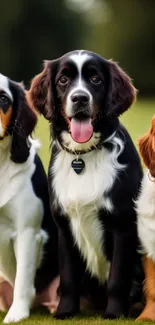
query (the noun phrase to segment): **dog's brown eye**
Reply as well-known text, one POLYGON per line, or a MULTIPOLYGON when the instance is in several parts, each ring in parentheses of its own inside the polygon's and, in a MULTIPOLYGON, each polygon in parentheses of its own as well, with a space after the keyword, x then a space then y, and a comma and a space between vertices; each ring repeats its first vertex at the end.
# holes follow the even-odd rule
POLYGON ((9 99, 8 98, 5 94, 0 94, 0 102, 6 104, 4 103, 8 103, 9 99))
POLYGON ((62 84, 66 84, 68 82, 68 78, 65 76, 61 76, 59 79, 59 83, 62 84))
POLYGON ((101 82, 101 80, 99 76, 96 75, 91 78, 91 82, 95 83, 96 84, 101 82))

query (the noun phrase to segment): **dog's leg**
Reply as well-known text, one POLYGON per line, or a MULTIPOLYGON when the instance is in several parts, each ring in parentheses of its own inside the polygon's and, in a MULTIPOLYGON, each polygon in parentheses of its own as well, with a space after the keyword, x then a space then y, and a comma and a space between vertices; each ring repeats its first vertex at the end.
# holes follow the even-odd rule
POLYGON ((4 323, 16 322, 28 317, 30 313, 30 309, 34 299, 35 295, 34 281, 37 268, 40 262, 41 253, 41 249, 43 245, 44 239, 44 231, 37 232, 32 228, 26 228, 24 231, 17 235, 14 242, 15 246, 15 250, 17 263, 16 278, 15 277, 14 294, 13 303, 6 316, 4 320, 4 323))
POLYGON ((2 275, 5 280, 12 286, 14 286, 15 277, 16 273, 16 262, 13 245, 14 237, 17 234, 11 232, 3 227, 4 226, 0 226, 0 270, 0 275, 2 275))
POLYGON ((137 319, 138 320, 150 320, 155 321, 155 261, 154 261, 146 256, 143 259, 144 270, 145 274, 144 290, 146 301, 146 305, 144 309, 140 315, 137 319))
POLYGON ((104 316, 106 318, 112 319, 117 318, 121 316, 127 316, 129 307, 129 294, 131 287, 133 271, 134 260, 136 249, 135 236, 128 234, 125 235, 120 233, 114 234, 114 245, 113 254, 110 271, 107 287, 108 302, 107 305, 104 316))
POLYGON ((63 319, 67 317, 72 317, 80 311, 80 282, 82 274, 82 266, 80 262, 79 255, 76 250, 73 241, 71 237, 68 233, 61 229, 59 229, 59 255, 60 277, 60 288, 61 296, 59 305, 57 311, 55 315, 56 318, 63 319))

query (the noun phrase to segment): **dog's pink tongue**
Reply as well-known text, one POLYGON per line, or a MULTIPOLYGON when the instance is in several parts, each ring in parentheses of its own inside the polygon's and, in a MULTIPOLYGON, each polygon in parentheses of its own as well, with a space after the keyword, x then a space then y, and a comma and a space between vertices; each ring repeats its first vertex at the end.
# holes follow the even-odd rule
POLYGON ((93 133, 93 127, 91 123, 91 118, 86 119, 81 121, 74 118, 72 118, 71 121, 70 127, 71 135, 74 141, 78 142, 79 143, 83 143, 88 141, 91 137, 93 133))

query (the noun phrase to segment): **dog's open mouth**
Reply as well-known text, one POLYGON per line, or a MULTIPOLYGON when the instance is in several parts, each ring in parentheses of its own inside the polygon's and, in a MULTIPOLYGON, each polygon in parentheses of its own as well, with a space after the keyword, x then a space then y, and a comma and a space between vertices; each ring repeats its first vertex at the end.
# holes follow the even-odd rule
POLYGON ((68 123, 69 121, 70 132, 73 139, 75 141, 78 143, 84 143, 88 141, 92 137, 93 133, 93 128, 92 121, 91 117, 87 116, 83 114, 77 114, 73 117, 71 119, 70 117, 68 123))

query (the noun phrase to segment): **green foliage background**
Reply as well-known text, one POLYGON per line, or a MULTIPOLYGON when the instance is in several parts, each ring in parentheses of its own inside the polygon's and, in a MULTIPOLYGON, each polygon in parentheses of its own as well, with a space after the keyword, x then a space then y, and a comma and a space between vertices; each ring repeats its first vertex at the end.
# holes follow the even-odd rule
POLYGON ((1 16, 0 23, 0 42, 1 46, 0 53, 0 72, 17 81, 23 80, 27 85, 31 78, 41 70, 43 60, 48 59, 52 59, 65 53, 65 52, 80 46, 83 38, 81 31, 84 25, 83 19, 80 15, 69 8, 64 0, 30 0, 32 1, 24 0, 0 0, 0 7, 1 16))
POLYGON ((71 50, 80 48, 89 49, 102 55, 108 59, 112 58, 117 61, 129 74, 133 78, 135 86, 139 89, 140 95, 147 96, 154 96, 155 82, 154 72, 155 70, 155 0, 96 0, 34 0, 0 0, 0 11, 1 15, 0 24, 0 72, 17 81, 23 80, 27 86, 34 75, 40 71, 42 67, 42 63, 44 59, 53 59, 71 50))
POLYGON ((155 0, 105 0, 107 1, 101 0, 100 3, 101 8, 99 9, 102 15, 100 21, 96 24, 92 30, 92 35, 91 40, 88 40, 88 46, 107 58, 112 58, 120 63, 120 64, 133 79, 136 86, 139 90, 140 95, 147 96, 154 96, 155 92, 155 79, 154 75, 155 67, 155 0))

